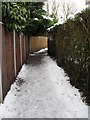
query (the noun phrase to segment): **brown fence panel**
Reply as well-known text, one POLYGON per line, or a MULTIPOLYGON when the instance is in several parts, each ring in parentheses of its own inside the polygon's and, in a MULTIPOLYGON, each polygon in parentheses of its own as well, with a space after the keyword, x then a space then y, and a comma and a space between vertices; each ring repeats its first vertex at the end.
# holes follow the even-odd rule
POLYGON ((29 43, 28 36, 25 36, 26 48, 26 60, 28 58, 29 52, 29 43))
POLYGON ((21 36, 22 44, 22 64, 24 64, 24 35, 21 36))
POLYGON ((16 48, 16 67, 17 75, 20 70, 21 66, 21 62, 20 49, 20 36, 16 33, 15 32, 15 36, 16 48))
POLYGON ((26 38, 24 34, 24 63, 26 60, 26 38))
POLYGON ((2 23, 0 23, 0 102, 2 102, 2 23))
POLYGON ((45 43, 45 48, 48 48, 48 38, 46 36, 45 40, 46 38, 45 43))
POLYGON ((3 54, 2 59, 3 59, 2 63, 3 61, 2 66, 2 79, 3 81, 2 86, 3 92, 3 96, 4 98, 7 92, 10 88, 10 86, 14 81, 15 77, 14 64, 14 56, 13 41, 13 34, 11 33, 6 33, 4 29, 4 26, 2 32, 3 30, 3 38, 2 36, 3 42, 3 54))
POLYGON ((30 53, 32 53, 41 49, 46 48, 47 48, 47 37, 42 36, 39 36, 35 37, 30 37, 30 44, 29 42, 30 48, 30 53))
MULTIPOLYGON (((0 76, 1 74, 0 81, 0 85, 2 88, 2 94, 3 94, 1 97, 1 92, 0 95, 0 102, 2 102, 1 98, 2 99, 3 96, 3 99, 9 90, 11 85, 14 81, 16 76, 15 75, 15 68, 16 66, 16 71, 17 71, 16 75, 17 75, 21 67, 23 65, 26 60, 26 57, 27 59, 29 53, 28 50, 28 39, 27 35, 25 38, 23 34, 21 37, 21 47, 20 44, 20 37, 15 32, 9 33, 8 31, 8 34, 5 30, 5 28, 3 24, 2 27, 2 39, 1 37, 0 42, 2 46, 2 49, 0 45, 0 57, 1 55, 2 56, 2 60, 1 62, 1 57, 0 58, 0 76), (22 65, 21 64, 21 56, 22 58, 22 65), (15 44, 14 43, 14 38, 15 38, 15 42, 15 44), (14 34, 15 33, 15 36, 16 37, 14 37, 14 34), (14 45, 16 46, 14 48, 14 45), (15 52, 16 54, 16 55, 14 54, 15 52), (22 56, 21 54, 22 52, 22 56), (14 58, 15 56, 15 60, 14 58), (2 84, 1 82, 2 80, 2 84)), ((1 24, 0 26, 0 35, 1 33, 1 24)))
POLYGON ((7 84, 6 79, 7 81, 7 73, 6 60, 6 48, 5 43, 6 45, 5 40, 5 30, 3 25, 2 27, 2 91, 4 95, 3 96, 4 98, 6 91, 7 93, 8 86, 5 84, 7 84))

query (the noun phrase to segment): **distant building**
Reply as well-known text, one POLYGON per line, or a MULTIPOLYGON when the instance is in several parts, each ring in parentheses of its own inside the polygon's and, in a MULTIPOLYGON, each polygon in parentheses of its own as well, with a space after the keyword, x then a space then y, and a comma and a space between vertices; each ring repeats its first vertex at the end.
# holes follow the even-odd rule
POLYGON ((90 0, 86 0, 86 7, 90 7, 90 0))

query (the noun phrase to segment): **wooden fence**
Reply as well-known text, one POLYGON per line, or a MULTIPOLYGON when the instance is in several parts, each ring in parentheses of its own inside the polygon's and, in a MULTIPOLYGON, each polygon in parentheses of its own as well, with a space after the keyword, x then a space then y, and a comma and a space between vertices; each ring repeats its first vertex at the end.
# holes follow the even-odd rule
POLYGON ((39 36, 35 37, 30 37, 30 43, 29 41, 30 47, 30 53, 32 53, 39 50, 43 48, 47 48, 47 37, 42 36, 39 36))
POLYGON ((29 44, 29 41, 27 36, 21 35, 20 36, 14 31, 10 33, 9 31, 8 34, 5 30, 4 25, 3 26, 0 22, 0 102, 2 102, 5 96, 10 88, 11 84, 14 82, 15 78, 20 70, 22 66, 26 60, 28 56, 29 52, 29 46, 28 48, 29 44))
POLYGON ((30 51, 31 53, 47 47, 47 37, 40 36, 36 37, 30 37, 30 39, 28 39, 28 37, 24 35, 19 35, 14 31, 10 33, 11 32, 6 32, 5 29, 4 25, 1 22, 0 25, 0 102, 2 102, 5 96, 9 90, 12 83, 14 82, 15 78, 18 74, 18 73, 20 70, 22 66, 26 60, 29 54, 30 51))

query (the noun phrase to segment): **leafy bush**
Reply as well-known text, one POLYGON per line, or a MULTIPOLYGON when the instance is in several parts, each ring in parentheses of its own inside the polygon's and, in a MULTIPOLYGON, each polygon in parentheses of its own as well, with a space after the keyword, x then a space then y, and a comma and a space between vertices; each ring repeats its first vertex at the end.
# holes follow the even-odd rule
POLYGON ((24 3, 19 3, 9 2, 6 2, 2 3, 2 21, 6 26, 6 31, 12 31, 14 28, 17 32, 21 32, 23 28, 23 27, 27 21, 27 18, 29 20, 30 15, 28 10, 24 7, 24 3))
POLYGON ((52 16, 52 21, 46 12, 43 8, 44 3, 42 2, 2 2, 2 21, 6 26, 6 30, 9 31, 13 31, 14 28, 18 33, 23 33, 29 35, 27 36, 34 35, 39 35, 46 34, 46 32, 47 28, 51 26, 55 23, 57 22, 57 18, 56 20, 54 16, 52 16), (46 16, 45 18, 42 16, 46 16))
POLYGON ((90 9, 87 9, 76 15, 74 19, 68 19, 64 24, 60 25, 57 26, 52 29, 48 32, 49 40, 49 45, 48 43, 49 48, 49 52, 48 50, 49 55, 50 55, 55 57, 59 66, 63 67, 70 77, 70 83, 80 89, 80 90, 83 94, 83 98, 90 104, 90 73, 89 75, 90 69, 90 31, 90 9), (54 54, 52 54, 52 53, 54 49, 54 54))

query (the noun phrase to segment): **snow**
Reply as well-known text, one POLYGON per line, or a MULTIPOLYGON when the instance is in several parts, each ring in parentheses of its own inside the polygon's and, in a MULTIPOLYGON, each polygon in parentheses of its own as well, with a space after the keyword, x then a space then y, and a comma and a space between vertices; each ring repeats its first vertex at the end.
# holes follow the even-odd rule
POLYGON ((45 19, 50 19, 52 22, 54 18, 53 18, 49 16, 43 15, 41 16, 45 19))
POLYGON ((38 51, 39 52, 34 52, 35 54, 34 55, 37 53, 38 54, 39 53, 43 53, 47 51, 49 49, 46 48, 44 49, 42 49, 38 51))
POLYGON ((78 89, 77 89, 71 85, 70 84, 68 80, 69 78, 62 68, 58 67, 55 61, 50 58, 45 51, 48 49, 43 49, 32 55, 30 55, 29 59, 28 59, 26 64, 24 64, 20 72, 16 81, 14 84, 12 84, 11 88, 6 97, 3 104, 1 104, 0 109, 0 118, 88 118, 88 107, 82 100, 79 92, 78 89))
POLYGON ((55 24, 47 29, 49 31, 55 27, 56 26, 61 24, 59 22, 55 24))
POLYGON ((34 18, 34 20, 38 21, 39 19, 38 18, 34 18))
POLYGON ((49 31, 55 27, 56 26, 51 26, 51 27, 47 29, 49 31))

